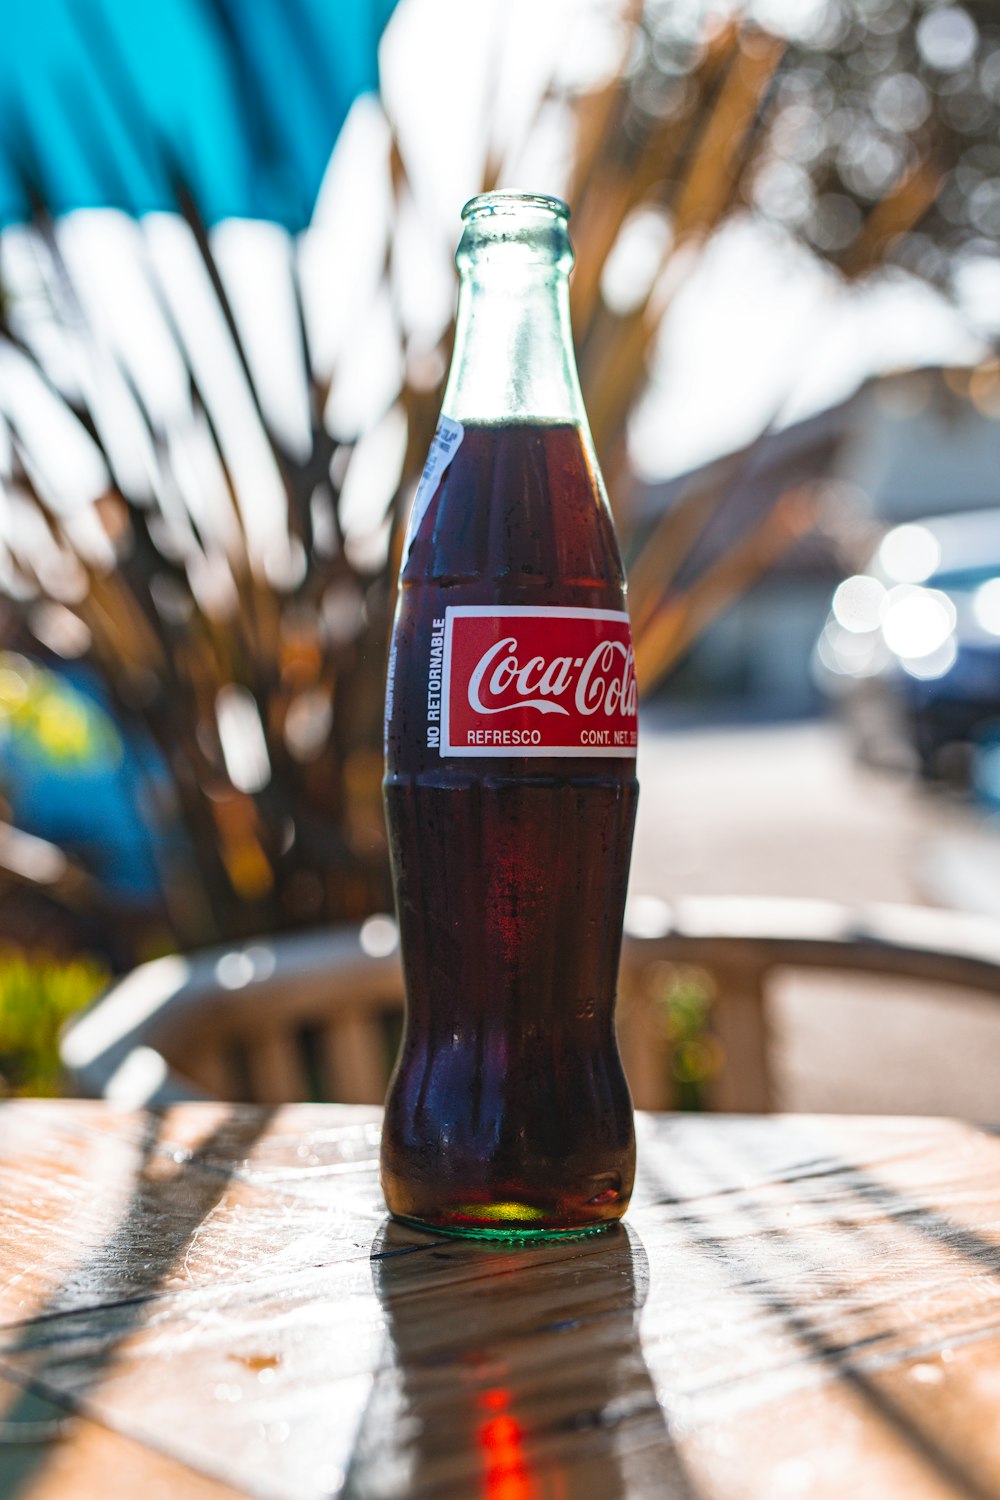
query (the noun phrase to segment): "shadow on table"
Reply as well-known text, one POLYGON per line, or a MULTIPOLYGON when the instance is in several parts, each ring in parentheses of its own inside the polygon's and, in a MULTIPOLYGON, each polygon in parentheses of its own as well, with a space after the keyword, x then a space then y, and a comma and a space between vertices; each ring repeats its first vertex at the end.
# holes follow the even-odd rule
POLYGON ((183 1255, 201 1223, 221 1199, 239 1161, 247 1155, 268 1126, 274 1110, 232 1111, 200 1142, 194 1154, 179 1157, 163 1136, 164 1115, 149 1110, 144 1119, 130 1198, 111 1234, 82 1264, 74 1265, 64 1282, 22 1328, 0 1329, 0 1374, 23 1388, 23 1392, 0 1417, 0 1498, 17 1500, 35 1486, 56 1442, 72 1434, 72 1415, 86 1412, 87 1398, 113 1361, 116 1351, 138 1324, 169 1273, 183 1255), (53 1389, 46 1380, 46 1369, 59 1362, 59 1390, 53 1389))
POLYGON ((343 1492, 344 1500, 433 1497, 437 1500, 590 1500, 621 1500, 629 1493, 656 1494, 666 1500, 694 1500, 696 1492, 671 1441, 639 1342, 638 1322, 648 1285, 648 1261, 636 1231, 619 1227, 588 1239, 528 1246, 439 1239, 387 1222, 372 1245, 371 1266, 376 1293, 386 1317, 390 1356, 379 1369, 357 1436, 343 1492))
POLYGON ((807 1382, 814 1367, 821 1367, 855 1394, 898 1440, 923 1461, 936 1481, 969 1500, 996 1500, 996 1491, 981 1481, 958 1432, 950 1429, 945 1405, 940 1420, 929 1422, 914 1414, 913 1403, 899 1400, 885 1376, 889 1368, 901 1369, 918 1361, 925 1369, 951 1341, 944 1330, 932 1341, 920 1326, 899 1328, 891 1318, 875 1329, 870 1326, 877 1306, 872 1288, 851 1280, 859 1249, 867 1241, 877 1264, 891 1254, 886 1233, 901 1231, 896 1253, 906 1255, 915 1236, 995 1276, 1000 1275, 1000 1246, 951 1220, 929 1205, 884 1183, 863 1163, 826 1153, 804 1172, 799 1162, 793 1175, 768 1179, 769 1196, 759 1195, 742 1183, 752 1182, 760 1167, 752 1151, 729 1143, 727 1154, 709 1153, 688 1141, 685 1147, 686 1169, 699 1168, 704 1188, 698 1199, 675 1195, 671 1181, 647 1160, 644 1183, 663 1202, 688 1209, 674 1216, 694 1250, 727 1269, 729 1280, 781 1321, 799 1345, 794 1358, 807 1382), (782 1184, 796 1191, 805 1177, 829 1183, 824 1195, 832 1211, 824 1241, 805 1239, 787 1218, 787 1205, 774 1195, 782 1184), (882 1217, 867 1225, 857 1220, 856 1203, 877 1207, 882 1217), (750 1234, 749 1242, 734 1234, 734 1225, 743 1219, 750 1234), (720 1230, 717 1215, 719 1201, 725 1202, 728 1223, 720 1230), (843 1309, 839 1322, 829 1314, 831 1308, 843 1309), (803 1287, 824 1291, 803 1296, 803 1287))

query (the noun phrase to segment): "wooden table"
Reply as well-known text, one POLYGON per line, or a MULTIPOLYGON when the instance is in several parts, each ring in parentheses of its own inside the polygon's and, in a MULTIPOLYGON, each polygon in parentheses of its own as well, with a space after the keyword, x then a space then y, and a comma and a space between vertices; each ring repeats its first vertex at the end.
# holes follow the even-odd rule
POLYGON ((0 1106, 0 1495, 3 1500, 226 1500, 236 1496, 546 1500, 694 1497, 704 1500, 1000 1496, 1000 1139, 956 1121, 793 1117, 640 1117, 640 1179, 627 1228, 571 1243, 501 1248, 419 1235, 386 1222, 377 1187, 378 1112, 364 1108, 299 1106, 273 1112, 216 1105, 185 1105, 160 1116, 115 1111, 99 1104, 31 1101, 0 1106))

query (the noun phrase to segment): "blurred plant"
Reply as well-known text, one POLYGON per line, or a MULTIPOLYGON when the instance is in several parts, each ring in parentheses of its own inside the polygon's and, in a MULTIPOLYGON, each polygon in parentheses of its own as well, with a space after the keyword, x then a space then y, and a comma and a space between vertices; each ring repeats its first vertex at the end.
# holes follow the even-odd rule
POLYGON ((89 959, 62 960, 42 952, 26 952, 9 947, 0 951, 0 1096, 6 1093, 51 1094, 58 1092, 61 1075, 57 1047, 58 1032, 66 1020, 92 1000, 108 982, 109 972, 101 965, 89 959))
POLYGON ((815 251, 852 276, 873 249, 885 248, 896 263, 951 289, 969 257, 995 256, 1000 245, 1000 141, 1000 14, 991 0, 967 0, 962 4, 930 4, 923 0, 826 0, 818 6, 802 6, 796 34, 773 100, 766 136, 752 175, 754 206, 800 236, 815 251))
POLYGON ((708 1091, 713 1081, 724 1068, 726 1060, 721 1044, 712 1031, 712 1007, 717 993, 713 976, 700 967, 656 961, 646 966, 641 977, 644 1002, 651 1007, 659 1033, 667 1044, 666 1059, 672 1082, 675 1107, 685 1111, 699 1111, 708 1107, 708 1091))
MULTIPOLYGON (((360 366, 325 360, 321 327, 302 286, 317 283, 316 241, 294 241, 274 225, 207 225, 177 169, 177 217, 118 218, 99 240, 89 220, 56 221, 24 164, 35 222, 2 238, 12 295, 0 310, 0 574, 9 640, 57 659, 83 658, 97 672, 126 736, 154 742, 168 777, 155 814, 161 829, 181 828, 163 884, 174 939, 183 945, 324 920, 353 919, 390 903, 380 799, 383 661, 405 515, 433 430, 452 331, 412 328, 400 265, 422 211, 401 140, 390 130, 387 163, 395 230, 369 252, 381 276, 359 339, 389 352, 383 417, 368 432, 352 425, 351 387, 360 366), (93 296, 94 259, 102 261, 106 301, 93 296)), ((573 313, 585 399, 623 534, 631 533, 626 429, 674 298, 710 238, 737 213, 770 214, 849 278, 859 278, 923 239, 946 256, 962 231, 951 206, 978 149, 984 183, 997 111, 992 22, 952 6, 925 13, 903 0, 810 7, 826 19, 793 45, 738 13, 706 20, 699 8, 652 3, 623 9, 614 34, 618 63, 585 89, 553 79, 525 136, 554 109, 573 136, 564 190, 574 209, 573 313), (973 71, 980 102, 966 117, 951 84, 973 71), (959 57, 956 27, 974 30, 973 56, 959 57)), ((750 450, 713 491, 687 495, 642 538, 631 568, 638 674, 646 691, 671 670, 699 632, 814 523, 820 501, 811 488, 790 489, 762 512, 745 502, 750 450)), ((517 151, 488 147, 482 187, 510 179, 517 151)))

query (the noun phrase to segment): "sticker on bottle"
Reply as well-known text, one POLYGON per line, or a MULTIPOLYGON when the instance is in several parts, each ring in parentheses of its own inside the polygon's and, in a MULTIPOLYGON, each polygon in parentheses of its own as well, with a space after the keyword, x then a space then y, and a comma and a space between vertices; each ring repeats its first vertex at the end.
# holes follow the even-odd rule
POLYGON ((461 423, 441 415, 439 419, 413 502, 408 521, 403 550, 403 565, 405 565, 421 522, 445 471, 455 456, 464 436, 464 428, 461 423))
POLYGON ((446 607, 438 648, 440 656, 440 752, 442 756, 485 757, 635 757, 637 752, 637 694, 629 617, 622 611, 551 606, 489 606, 446 607))

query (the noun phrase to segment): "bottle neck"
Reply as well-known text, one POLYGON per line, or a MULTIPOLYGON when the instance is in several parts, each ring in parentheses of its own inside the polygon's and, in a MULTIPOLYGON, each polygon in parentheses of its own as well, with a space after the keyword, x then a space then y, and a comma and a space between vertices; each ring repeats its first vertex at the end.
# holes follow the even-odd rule
POLYGON ((453 357, 442 408, 443 415, 459 422, 529 422, 586 424, 573 347, 569 307, 568 272, 572 259, 564 223, 550 214, 539 228, 526 213, 527 224, 511 223, 512 214, 484 215, 469 222, 456 258, 461 275, 453 357))

